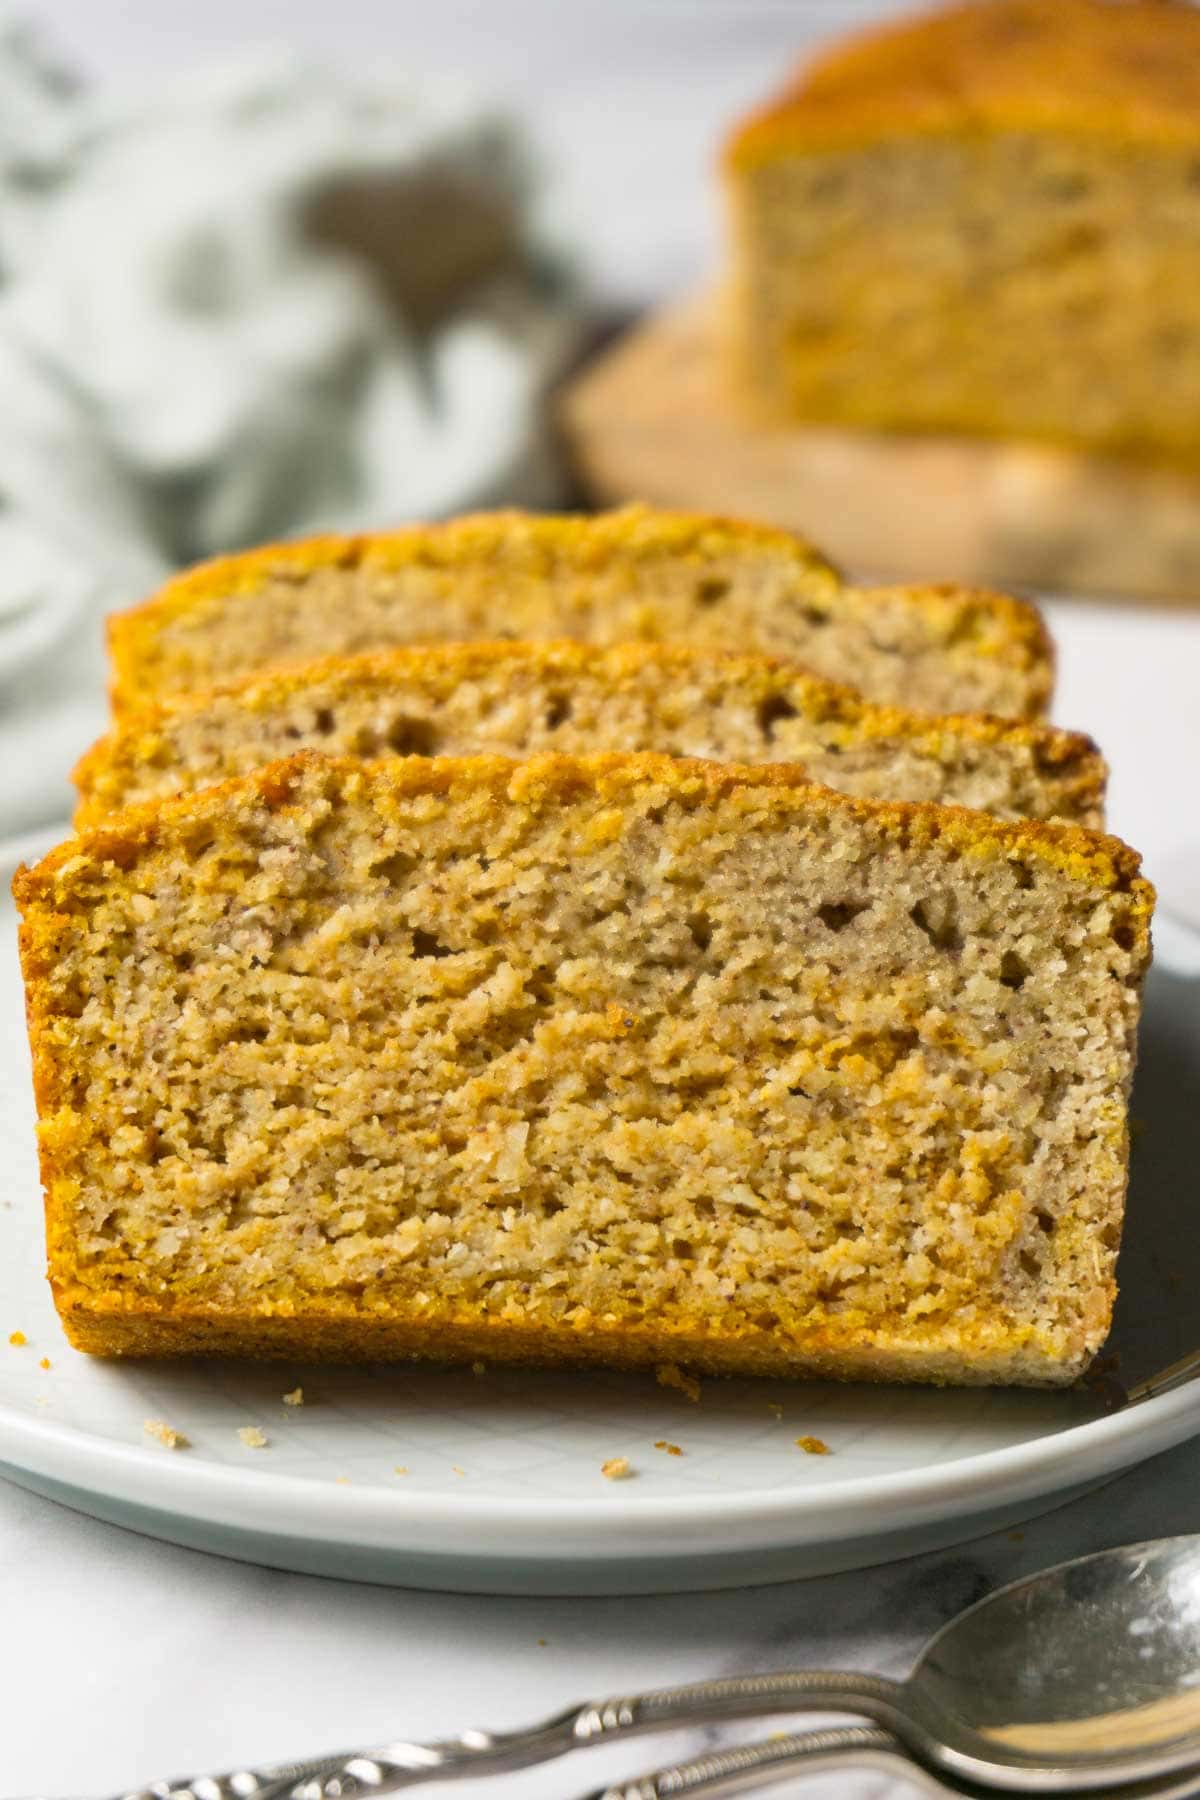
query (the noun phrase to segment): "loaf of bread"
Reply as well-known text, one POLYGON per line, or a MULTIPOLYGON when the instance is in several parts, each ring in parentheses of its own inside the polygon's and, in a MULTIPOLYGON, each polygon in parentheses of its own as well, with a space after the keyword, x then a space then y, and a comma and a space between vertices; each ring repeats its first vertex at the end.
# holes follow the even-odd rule
POLYGON ((856 692, 776 661, 677 644, 626 644, 608 647, 561 643, 435 644, 271 669, 207 694, 179 696, 126 718, 85 756, 74 773, 80 797, 75 823, 82 830, 123 806, 215 784, 307 747, 336 755, 455 755, 645 750, 731 762, 797 761, 813 780, 851 794, 977 807, 1010 818, 1056 819, 1095 827, 1102 826, 1106 767, 1091 740, 1044 725, 975 715, 937 717, 865 701, 856 692))
POLYGON ((215 789, 121 813, 17 876, 54 1293, 72 1342, 103 1355, 203 1352, 331 1358, 529 1359, 833 1377, 1054 1384, 1076 1377, 1108 1330, 1126 1175, 1126 1100, 1153 895, 1118 841, 1070 827, 1003 823, 974 812, 852 799, 806 783, 793 766, 736 767, 651 756, 334 760, 307 753, 215 789))
POLYGON ((1200 447, 1200 10, 1174 0, 977 0, 871 30, 833 49, 734 134, 724 160, 733 222, 729 317, 735 381, 760 415, 892 430, 1029 438, 1146 458, 1194 462, 1200 447))
POLYGON ((1048 702, 1052 676, 1049 640, 1036 610, 1008 597, 948 587, 865 589, 848 586, 810 545, 780 530, 704 517, 632 508, 592 518, 497 513, 361 538, 331 538, 274 546, 208 563, 169 583, 154 599, 110 621, 114 708, 120 713, 174 693, 201 690, 281 662, 437 640, 574 638, 598 643, 671 639, 786 657, 878 698, 935 712, 974 711, 1036 717, 1048 702))

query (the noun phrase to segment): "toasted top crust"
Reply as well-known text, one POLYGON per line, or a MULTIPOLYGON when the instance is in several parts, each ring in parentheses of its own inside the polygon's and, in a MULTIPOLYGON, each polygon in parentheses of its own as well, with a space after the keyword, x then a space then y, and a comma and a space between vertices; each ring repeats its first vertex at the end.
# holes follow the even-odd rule
POLYGON ((114 615, 109 624, 115 651, 122 636, 147 623, 175 617, 207 599, 255 591, 266 579, 285 571, 299 575, 319 568, 369 566, 385 570, 414 565, 452 569, 489 556, 499 545, 531 557, 555 553, 590 569, 668 552, 706 556, 738 549, 770 549, 788 555, 839 583, 841 575, 813 545, 796 534, 759 523, 700 514, 666 511, 636 504, 597 514, 536 514, 513 509, 467 515, 439 523, 418 523, 392 531, 349 536, 332 534, 271 544, 203 562, 177 575, 140 605, 114 615))
POLYGON ((896 135, 997 130, 1068 130, 1123 140, 1200 144, 1200 10, 1179 0, 975 0, 852 36, 794 77, 780 94, 738 128, 726 147, 726 167, 742 170, 790 151, 847 147, 896 135))
POLYGON ((370 763, 304 752, 198 794, 132 807, 53 850, 33 868, 18 868, 12 887, 19 907, 54 906, 70 893, 72 878, 105 863, 126 869, 161 850, 177 855, 179 839, 198 826, 232 823, 261 805, 326 811, 330 804, 365 802, 387 812, 390 800, 420 795, 453 797, 455 791, 490 793, 497 813, 510 803, 536 811, 562 805, 582 790, 595 792, 615 809, 649 787, 686 806, 741 793, 749 811, 783 814, 802 808, 809 817, 849 812, 871 820, 901 844, 941 839, 965 857, 1040 863, 1098 891, 1132 894, 1140 924, 1147 931, 1155 892, 1140 875, 1140 856, 1118 838, 1076 827, 1038 822, 1003 822, 979 812, 924 803, 870 801, 844 796, 810 782, 802 769, 787 764, 725 765, 653 754, 541 755, 517 764, 503 757, 399 758, 370 763))

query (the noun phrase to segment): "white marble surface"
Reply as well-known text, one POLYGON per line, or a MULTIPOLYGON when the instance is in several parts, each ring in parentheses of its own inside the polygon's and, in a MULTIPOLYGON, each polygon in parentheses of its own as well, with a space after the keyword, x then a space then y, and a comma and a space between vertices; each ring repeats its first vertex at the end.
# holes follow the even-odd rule
MULTIPOLYGON (((394 1734, 442 1734, 472 1721, 511 1726, 588 1693, 805 1661, 901 1671, 924 1636, 994 1583, 1091 1547, 1200 1527, 1200 1443, 1180 1450, 1018 1533, 882 1570, 739 1594, 636 1600, 511 1600, 425 1595, 328 1582, 241 1567, 139 1539, 0 1485, 0 1794, 102 1794, 150 1776, 295 1754, 394 1734)), ((99 73, 133 77, 283 33, 344 57, 368 51, 428 66, 461 67, 518 95, 542 118, 545 141, 561 159, 580 230, 613 293, 643 296, 688 284, 712 256, 713 220, 706 173, 715 129, 769 80, 801 35, 883 7, 760 0, 438 0, 207 0, 200 8, 143 0, 45 0, 38 12, 99 73)), ((1200 831, 1192 791, 1200 759, 1200 616, 1072 605, 1053 611, 1063 650, 1058 716, 1098 735, 1113 762, 1113 826, 1143 846, 1171 904, 1200 918, 1200 831)), ((654 1759, 645 1743, 608 1762, 586 1762, 453 1791, 563 1800, 654 1759)), ((806 1788, 831 1800, 879 1800, 889 1784, 842 1776, 806 1788)))

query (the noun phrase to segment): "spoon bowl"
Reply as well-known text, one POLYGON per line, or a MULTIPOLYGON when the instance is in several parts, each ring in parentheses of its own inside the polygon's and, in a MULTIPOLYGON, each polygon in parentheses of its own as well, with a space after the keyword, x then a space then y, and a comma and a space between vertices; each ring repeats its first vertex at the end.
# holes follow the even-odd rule
POLYGON ((1132 1782, 1200 1762, 1200 1536, 1186 1536, 1108 1550, 1062 1564, 999 1589, 952 1621, 930 1642, 901 1691, 900 1705, 921 1739, 912 1746, 936 1764, 968 1778, 1029 1791, 1067 1791, 1106 1782, 1132 1782))

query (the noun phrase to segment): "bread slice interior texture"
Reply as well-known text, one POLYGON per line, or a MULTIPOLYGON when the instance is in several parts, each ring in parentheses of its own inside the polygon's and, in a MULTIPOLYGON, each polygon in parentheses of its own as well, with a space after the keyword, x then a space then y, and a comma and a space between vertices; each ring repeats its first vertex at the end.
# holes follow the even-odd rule
POLYGON ((797 761, 814 780, 851 794, 971 806, 1002 815, 1102 826, 1106 769, 1088 738, 1030 721, 1004 721, 981 715, 938 717, 866 701, 855 692, 777 661, 678 644, 589 645, 569 643, 433 644, 264 671, 209 694, 187 695, 129 715, 88 753, 75 773, 80 796, 76 825, 85 828, 121 806, 196 790, 306 748, 337 755, 529 755, 544 751, 647 751, 732 762, 797 761))
POLYGON ((122 813, 18 876, 53 1288, 72 1341, 100 1354, 205 1352, 338 1358, 481 1357, 635 1365, 667 1360, 715 1371, 978 1383, 1062 1383, 1078 1375, 1108 1330, 1127 1172, 1126 1103, 1152 896, 1125 846, 1089 831, 835 796, 786 766, 729 767, 650 756, 341 760, 304 755, 200 794, 122 813))

